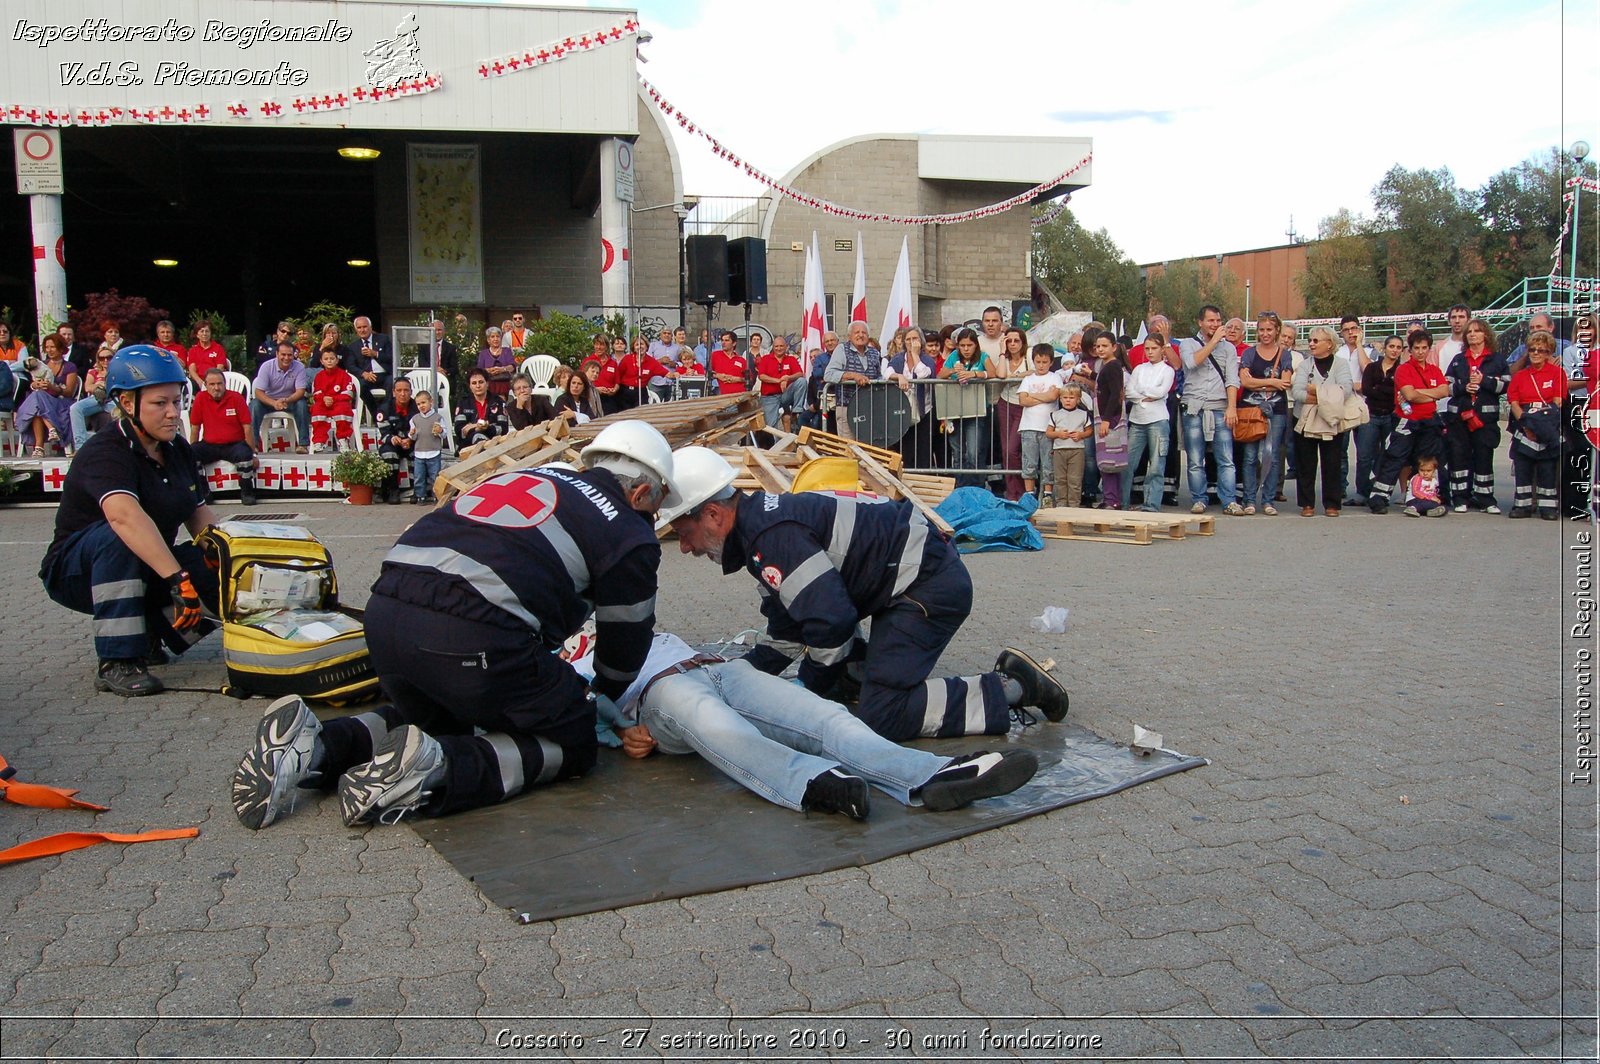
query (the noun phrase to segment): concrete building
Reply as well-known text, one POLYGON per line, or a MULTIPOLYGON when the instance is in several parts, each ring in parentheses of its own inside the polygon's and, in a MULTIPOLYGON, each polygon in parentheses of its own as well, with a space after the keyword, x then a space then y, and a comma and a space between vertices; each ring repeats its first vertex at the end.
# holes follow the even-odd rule
POLYGON ((347 305, 389 327, 446 304, 495 324, 513 310, 559 309, 592 316, 614 310, 676 321, 681 170, 661 114, 641 98, 636 72, 637 19, 632 11, 488 3, 266 0, 20 0, 8 6, 10 44, 0 78, 3 119, 42 148, 55 133, 61 177, 52 191, 16 198, 0 220, 0 302, 20 310, 36 302, 34 246, 61 247, 65 273, 41 282, 39 317, 64 318, 66 303, 110 288, 146 297, 183 320, 194 307, 218 310, 254 341, 274 322, 323 301, 347 305), (352 161, 339 151, 354 146, 369 157, 352 161))
MULTIPOLYGON (((903 239, 908 237, 911 279, 919 323, 927 327, 978 317, 984 305, 1002 304, 1009 320, 1012 303, 1030 298, 1030 203, 999 214, 958 224, 914 226, 840 218, 774 195, 766 198, 758 232, 767 242, 769 303, 752 314, 776 332, 797 330, 803 289, 804 248, 817 233, 832 324, 847 308, 854 279, 857 234, 864 246, 871 331, 876 336, 903 239)), ((893 215, 927 215, 959 212, 1002 201, 1058 176, 1090 155, 1092 140, 1075 138, 882 134, 846 139, 814 153, 781 178, 784 185, 846 207, 893 215)), ((1042 191, 1039 201, 1089 186, 1091 165, 1085 165, 1064 182, 1042 191)), ((728 317, 742 317, 742 308, 729 308, 728 317)))

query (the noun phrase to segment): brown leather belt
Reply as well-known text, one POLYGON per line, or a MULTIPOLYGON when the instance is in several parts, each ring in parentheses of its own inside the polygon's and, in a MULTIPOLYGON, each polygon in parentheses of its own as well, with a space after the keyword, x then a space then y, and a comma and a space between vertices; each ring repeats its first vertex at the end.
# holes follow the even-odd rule
POLYGON ((693 658, 675 664, 657 674, 648 680, 641 690, 639 698, 641 702, 652 687, 658 682, 667 677, 686 673, 693 670, 714 664, 724 663, 728 660, 717 655, 705 654, 696 654, 693 658))

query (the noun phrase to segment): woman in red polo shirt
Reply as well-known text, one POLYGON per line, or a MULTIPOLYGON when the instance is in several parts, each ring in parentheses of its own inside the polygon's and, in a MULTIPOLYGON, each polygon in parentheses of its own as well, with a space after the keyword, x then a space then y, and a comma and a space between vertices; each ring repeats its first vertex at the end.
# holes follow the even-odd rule
POLYGON ((1514 502, 1511 518, 1531 518, 1536 504, 1540 518, 1553 521, 1559 518, 1559 487, 1561 414, 1567 391, 1566 373, 1556 358, 1556 340, 1550 332, 1539 330, 1528 334, 1525 356, 1516 363, 1507 395, 1514 421, 1511 450, 1514 475, 1514 502))
POLYGON ((200 319, 193 327, 193 344, 188 350, 184 359, 187 374, 192 382, 196 392, 204 389, 204 376, 207 370, 214 367, 226 371, 231 368, 224 348, 212 338, 212 324, 209 319, 200 319))

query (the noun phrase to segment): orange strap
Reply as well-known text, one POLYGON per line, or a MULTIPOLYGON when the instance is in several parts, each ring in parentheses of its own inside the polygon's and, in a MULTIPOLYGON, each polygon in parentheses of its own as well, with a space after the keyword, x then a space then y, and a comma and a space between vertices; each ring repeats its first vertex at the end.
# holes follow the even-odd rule
POLYGON ((0 799, 28 807, 62 809, 77 808, 95 811, 105 811, 107 807, 75 798, 78 790, 22 782, 15 779, 15 772, 9 766, 4 757, 0 754, 0 799))
MULTIPOLYGON (((25 842, 0 852, 0 865, 73 851, 106 842, 135 843, 197 837, 199 828, 183 828, 130 834, 103 832, 72 832, 60 833, 25 842)), ((77 790, 22 782, 15 780, 15 772, 0 754, 0 799, 28 807, 104 811, 107 807, 76 798, 77 790)))
POLYGON ((59 854, 107 842, 122 843, 136 843, 197 837, 199 828, 181 828, 183 829, 157 830, 133 834, 102 832, 69 832, 56 834, 25 842, 0 852, 0 864, 4 864, 59 854))

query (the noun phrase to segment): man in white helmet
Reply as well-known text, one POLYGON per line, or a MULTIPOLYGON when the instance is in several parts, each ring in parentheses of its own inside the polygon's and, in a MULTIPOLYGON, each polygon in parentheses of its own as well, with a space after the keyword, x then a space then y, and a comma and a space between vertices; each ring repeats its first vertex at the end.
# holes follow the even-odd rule
POLYGON ((851 662, 860 662, 864 676, 855 714, 881 735, 897 742, 918 738, 1007 733, 1021 706, 1036 706, 1052 721, 1061 721, 1069 710, 1066 690, 1028 655, 1011 647, 1002 651, 992 671, 975 676, 929 678, 941 654, 971 610, 972 581, 953 546, 910 504, 854 491, 740 495, 733 487, 734 469, 707 448, 687 447, 674 454, 676 490, 663 505, 658 523, 669 523, 680 539, 680 550, 717 561, 725 574, 744 567, 757 579, 769 638, 745 657, 756 669, 778 674, 803 647, 799 678, 808 689, 827 696, 851 662), (871 617, 871 642, 860 637, 859 622, 871 617))
POLYGON ((263 828, 293 805, 297 788, 338 789, 345 823, 389 822, 412 815, 441 815, 502 801, 530 787, 584 774, 596 755, 596 699, 608 708, 636 679, 650 647, 661 551, 650 519, 673 486, 673 457, 665 438, 645 422, 625 421, 606 427, 583 453, 584 472, 550 466, 499 473, 408 528, 386 557, 365 612, 371 662, 392 705, 322 724, 298 698, 281 699, 270 708, 234 778, 233 803, 242 823, 263 828), (602 643, 590 685, 557 656, 564 640, 579 630, 592 610, 602 643))

